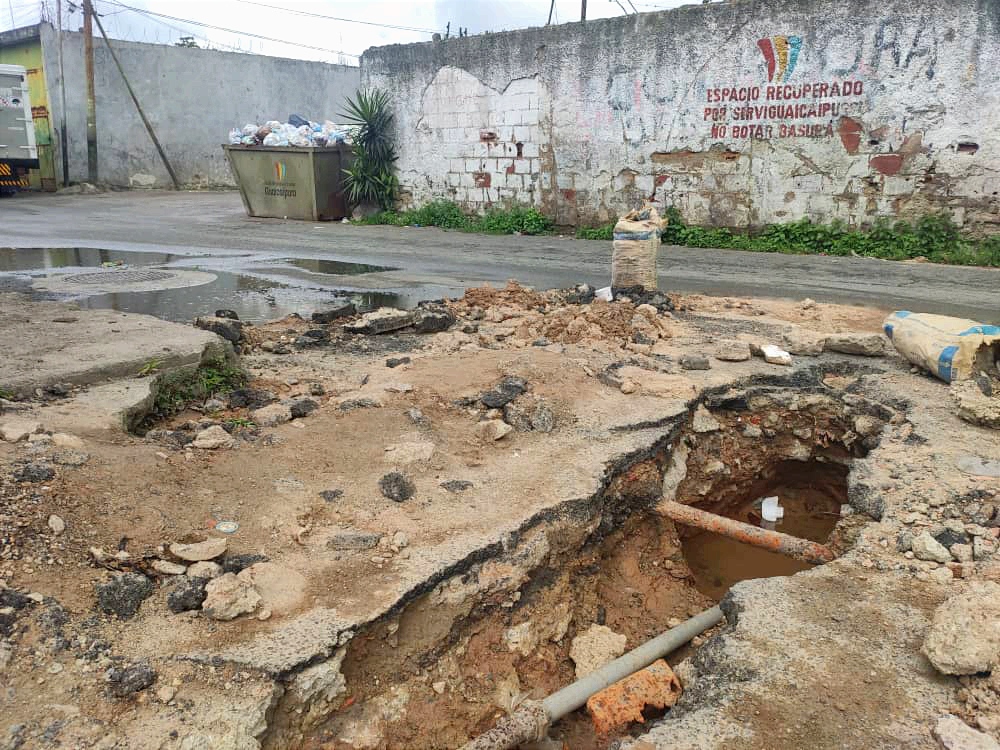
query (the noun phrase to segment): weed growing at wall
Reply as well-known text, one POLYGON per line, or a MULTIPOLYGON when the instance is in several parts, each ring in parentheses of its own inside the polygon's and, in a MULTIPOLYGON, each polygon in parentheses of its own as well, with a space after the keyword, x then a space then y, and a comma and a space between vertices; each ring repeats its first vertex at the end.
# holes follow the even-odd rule
MULTIPOLYGON (((664 243, 690 247, 736 249, 757 252, 867 257, 894 260, 923 258, 931 262, 962 265, 1000 266, 1000 235, 980 240, 965 237, 947 214, 926 215, 915 222, 881 220, 866 230, 851 230, 844 223, 816 224, 807 219, 788 223, 771 225, 752 233, 741 233, 722 228, 710 228, 686 225, 676 207, 669 207, 665 213, 669 220, 662 237, 664 243)), ((576 234, 579 239, 611 239, 613 223, 593 229, 579 229, 576 234)))
POLYGON ((495 234, 512 234, 517 233, 531 235, 543 234, 551 231, 553 225, 550 219, 542 214, 536 208, 515 207, 507 209, 494 209, 481 216, 470 216, 464 213, 458 205, 449 201, 433 201, 417 209, 400 212, 384 211, 375 215, 358 221, 363 224, 371 224, 405 226, 432 226, 448 229, 495 234))
POLYGON ((183 368, 161 376, 157 386, 154 404, 145 426, 183 410, 190 404, 202 402, 211 396, 222 395, 242 386, 247 382, 248 377, 245 371, 222 360, 206 363, 195 369, 183 368))

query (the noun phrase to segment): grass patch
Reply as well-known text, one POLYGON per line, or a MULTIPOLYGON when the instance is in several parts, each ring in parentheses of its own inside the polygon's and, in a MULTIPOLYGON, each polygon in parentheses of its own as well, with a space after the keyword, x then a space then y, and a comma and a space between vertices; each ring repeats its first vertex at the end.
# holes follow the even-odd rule
POLYGON ((597 240, 609 241, 613 239, 613 231, 616 222, 612 222, 601 226, 591 228, 587 227, 579 227, 576 232, 576 239, 597 240))
POLYGON ((195 370, 183 369, 163 375, 157 383, 157 391, 152 410, 144 422, 145 427, 179 412, 190 405, 202 402, 211 397, 225 394, 246 384, 248 377, 245 371, 222 360, 205 363, 195 370))
MULTIPOLYGON (((724 228, 712 228, 686 225, 676 207, 665 210, 669 221, 661 240, 666 244, 705 248, 734 249, 756 252, 837 256, 871 257, 889 260, 908 260, 922 257, 934 263, 1000 267, 1000 235, 979 239, 964 236, 948 214, 929 214, 913 222, 880 220, 867 229, 851 229, 838 220, 828 224, 817 224, 807 219, 781 224, 773 224, 752 232, 739 232, 724 228)), ((577 239, 612 239, 613 224, 591 229, 577 229, 577 239)))
POLYGON ((419 208, 401 212, 384 211, 360 220, 354 223, 369 225, 432 226, 445 229, 492 234, 514 234, 537 235, 552 232, 553 224, 550 219, 533 207, 514 207, 506 209, 494 209, 481 216, 474 216, 464 213, 458 205, 452 202, 440 200, 430 202, 419 208))
POLYGON ((0 387, 0 398, 7 400, 13 400, 15 396, 14 392, 8 389, 0 387))

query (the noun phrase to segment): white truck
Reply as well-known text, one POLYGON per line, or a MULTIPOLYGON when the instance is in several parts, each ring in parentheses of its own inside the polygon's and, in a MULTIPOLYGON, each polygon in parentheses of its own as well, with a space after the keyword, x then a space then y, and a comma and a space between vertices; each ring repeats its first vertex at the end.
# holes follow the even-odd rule
POLYGON ((37 169, 39 164, 31 106, 28 89, 26 69, 20 65, 0 65, 0 193, 13 192, 27 186, 27 173, 29 169, 37 169))

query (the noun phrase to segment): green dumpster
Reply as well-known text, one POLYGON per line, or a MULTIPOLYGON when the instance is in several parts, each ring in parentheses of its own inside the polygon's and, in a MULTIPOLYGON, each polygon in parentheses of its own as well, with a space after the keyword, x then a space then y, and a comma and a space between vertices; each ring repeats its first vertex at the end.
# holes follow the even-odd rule
POLYGON ((317 221, 338 220, 348 216, 349 209, 343 186, 343 169, 349 166, 351 158, 351 148, 343 143, 330 147, 275 147, 228 145, 223 146, 237 183, 248 215, 255 217, 297 219, 317 221))

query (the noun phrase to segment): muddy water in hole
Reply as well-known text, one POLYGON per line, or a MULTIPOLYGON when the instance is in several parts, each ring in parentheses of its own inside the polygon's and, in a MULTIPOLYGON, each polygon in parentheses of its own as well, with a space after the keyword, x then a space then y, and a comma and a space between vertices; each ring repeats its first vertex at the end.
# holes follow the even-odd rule
MULTIPOLYGON (((733 584, 746 579, 790 575, 808 569, 811 565, 712 533, 704 532, 690 536, 682 542, 685 558, 695 577, 696 585, 701 592, 716 599, 721 598, 733 584)), ((833 531, 839 517, 840 500, 820 489, 795 483, 795 485, 779 485, 768 491, 767 496, 777 496, 785 510, 784 518, 775 525, 775 530, 798 537, 824 543, 833 531)), ((750 515, 755 512, 759 519, 759 498, 746 502, 738 511, 725 514, 737 520, 753 523, 750 515)))

